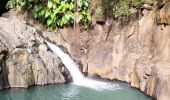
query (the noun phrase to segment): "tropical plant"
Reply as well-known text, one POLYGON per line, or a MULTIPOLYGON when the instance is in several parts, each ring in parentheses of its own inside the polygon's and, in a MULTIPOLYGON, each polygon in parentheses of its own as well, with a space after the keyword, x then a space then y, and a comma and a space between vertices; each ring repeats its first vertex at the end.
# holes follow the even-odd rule
MULTIPOLYGON (((44 24, 48 26, 49 27, 54 28, 57 26, 62 27, 66 25, 73 24, 74 20, 74 0, 9 0, 9 1, 7 5, 8 8, 15 8, 18 10, 25 10, 32 11, 34 15, 34 18, 40 21, 44 24)), ((78 4, 79 20, 80 24, 88 26, 86 25, 91 21, 91 17, 88 11, 89 0, 78 0, 78 4)))

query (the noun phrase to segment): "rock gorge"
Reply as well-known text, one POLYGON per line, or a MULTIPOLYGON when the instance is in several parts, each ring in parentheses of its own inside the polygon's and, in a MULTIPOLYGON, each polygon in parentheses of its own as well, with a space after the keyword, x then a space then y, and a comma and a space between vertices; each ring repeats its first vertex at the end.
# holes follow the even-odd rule
POLYGON ((146 94, 158 100, 169 100, 170 96, 170 22, 170 0, 145 0, 141 10, 131 9, 132 14, 126 23, 121 23, 109 18, 107 18, 104 25, 99 24, 94 22, 93 28, 92 29, 75 34, 72 28, 68 27, 62 29, 57 33, 53 31, 48 31, 41 26, 41 25, 27 17, 27 13, 18 13, 12 10, 0 17, 0 89, 11 87, 28 87, 32 85, 41 85, 59 83, 64 83, 67 79, 67 74, 60 59, 54 55, 54 54, 49 48, 44 41, 44 39, 61 46, 67 49, 72 58, 80 65, 82 72, 87 73, 89 77, 93 77, 97 76, 109 80, 117 80, 126 82, 132 86, 139 89, 146 94))

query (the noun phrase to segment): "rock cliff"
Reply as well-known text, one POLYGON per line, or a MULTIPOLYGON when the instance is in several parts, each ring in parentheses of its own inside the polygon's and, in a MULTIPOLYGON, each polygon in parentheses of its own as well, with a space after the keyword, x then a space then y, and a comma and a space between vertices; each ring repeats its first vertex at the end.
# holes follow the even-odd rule
MULTIPOLYGON (((156 99, 161 100, 169 100, 170 96, 170 88, 168 84, 170 84, 170 47, 169 43, 170 35, 170 27, 169 23, 170 17, 169 11, 170 13, 170 0, 144 0, 141 10, 135 10, 133 7, 132 14, 125 23, 124 23, 108 18, 107 19, 104 25, 101 25, 96 23, 91 30, 85 31, 78 34, 75 34, 72 29, 67 28, 60 30, 60 34, 56 40, 51 38, 52 41, 60 45, 67 47, 72 57, 81 62, 83 66, 82 71, 87 72, 89 76, 99 76, 99 77, 111 80, 118 80, 123 81, 129 83, 133 87, 138 88, 146 94, 156 99), (78 36, 78 39, 73 38, 78 36)), ((97 22, 97 18, 95 21, 97 22)))
POLYGON ((149 96, 159 100, 169 100, 170 96, 170 23, 170 0, 144 0, 142 7, 139 11, 133 9, 133 14, 128 19, 127 23, 122 23, 109 18, 107 18, 105 24, 101 25, 96 23, 91 30, 85 31, 75 34, 71 27, 60 29, 60 32, 56 33, 52 31, 46 31, 38 24, 33 21, 24 18, 23 16, 10 13, 9 17, 1 17, 0 20, 0 88, 15 87, 27 87, 34 84, 41 85, 52 83, 61 83, 65 81, 64 77, 61 72, 61 62, 48 48, 41 37, 63 47, 67 48, 69 53, 81 67, 82 72, 87 72, 89 77, 97 76, 111 80, 118 80, 126 82, 132 86, 138 88, 149 96))
POLYGON ((138 88, 142 91, 148 95, 153 97, 159 100, 169 100, 170 96, 170 88, 168 84, 170 84, 170 47, 169 43, 170 39, 170 28, 169 24, 170 16, 169 12, 170 12, 170 0, 144 0, 143 8, 140 11, 142 12, 137 12, 132 16, 130 16, 128 23, 121 23, 107 19, 107 20, 104 26, 98 25, 93 26, 95 31, 91 31, 89 41, 91 41, 87 52, 87 60, 84 67, 88 72, 90 76, 99 76, 102 78, 113 80, 115 79, 129 83, 132 86, 138 88), (134 15, 138 15, 140 17, 133 18, 134 15), (111 25, 111 29, 109 32, 108 30, 111 25))
POLYGON ((25 88, 30 86, 33 85, 43 85, 48 84, 61 83, 65 82, 64 72, 63 74, 62 72, 62 63, 58 57, 51 51, 49 49, 45 43, 43 38, 38 35, 38 33, 36 29, 29 25, 25 19, 25 15, 17 16, 16 12, 12 12, 12 11, 0 18, 0 88, 17 87, 21 87, 25 88))

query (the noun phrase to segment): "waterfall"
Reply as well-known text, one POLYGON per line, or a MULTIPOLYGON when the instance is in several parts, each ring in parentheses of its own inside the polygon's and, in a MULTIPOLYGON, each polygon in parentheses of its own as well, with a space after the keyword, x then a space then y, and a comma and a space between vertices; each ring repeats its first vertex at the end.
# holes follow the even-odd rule
POLYGON ((110 83, 94 80, 90 79, 83 76, 83 75, 78 68, 78 65, 73 61, 69 55, 65 53, 57 46, 48 42, 46 42, 47 44, 50 48, 61 60, 65 66, 69 71, 73 79, 73 83, 71 84, 82 86, 91 88, 99 90, 106 89, 111 89, 111 90, 115 89, 119 89, 119 85, 117 84, 110 83))

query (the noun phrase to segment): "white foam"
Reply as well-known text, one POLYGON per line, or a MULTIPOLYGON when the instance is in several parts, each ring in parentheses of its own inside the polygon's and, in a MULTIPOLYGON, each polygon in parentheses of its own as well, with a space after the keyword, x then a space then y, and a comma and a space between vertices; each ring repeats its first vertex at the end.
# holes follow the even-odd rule
POLYGON ((105 89, 112 90, 119 89, 119 85, 117 84, 110 83, 94 80, 90 79, 83 76, 83 75, 78 68, 78 65, 73 61, 69 55, 65 53, 57 46, 48 42, 47 43, 50 48, 62 61, 65 66, 69 71, 73 79, 73 83, 71 84, 87 87, 92 88, 97 90, 101 90, 105 89))

